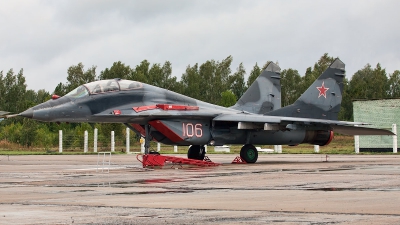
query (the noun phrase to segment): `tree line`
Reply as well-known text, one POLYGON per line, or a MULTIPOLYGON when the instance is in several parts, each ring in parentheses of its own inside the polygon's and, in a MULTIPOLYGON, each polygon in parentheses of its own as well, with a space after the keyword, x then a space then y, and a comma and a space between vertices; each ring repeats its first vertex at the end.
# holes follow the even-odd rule
MULTIPOLYGON (((62 96, 79 86, 86 83, 98 80, 118 78, 138 81, 160 87, 204 101, 226 107, 234 105, 241 96, 266 67, 268 61, 263 64, 256 63, 250 71, 246 81, 245 78, 247 73, 242 63, 232 72, 232 55, 224 59, 219 61, 209 60, 201 64, 188 65, 179 81, 172 73, 172 64, 168 61, 162 63, 151 63, 147 60, 143 60, 140 64, 132 67, 120 61, 114 62, 110 68, 106 68, 97 75, 96 66, 87 68, 81 63, 69 67, 67 71, 67 82, 58 84, 52 93, 43 90, 36 91, 28 90, 22 68, 17 74, 12 68, 6 73, 0 72, 0 110, 15 113, 22 112, 28 108, 50 99, 52 94, 56 94, 62 96)), ((5 120, 0 123, 0 141, 8 143, 15 143, 21 146, 49 148, 58 144, 58 130, 64 130, 64 136, 83 134, 84 130, 92 131, 94 127, 99 128, 99 140, 107 140, 112 129, 122 141, 126 131, 122 124, 69 124, 43 123, 23 118, 13 118, 5 120)), ((400 70, 388 74, 379 63, 374 67, 368 64, 354 73, 350 80, 347 77, 344 81, 344 87, 341 110, 339 114, 339 120, 353 121, 353 112, 352 99, 373 99, 400 98, 400 70)), ((313 65, 307 68, 303 76, 295 69, 290 68, 281 70, 282 106, 292 104, 335 59, 326 53, 313 65)))

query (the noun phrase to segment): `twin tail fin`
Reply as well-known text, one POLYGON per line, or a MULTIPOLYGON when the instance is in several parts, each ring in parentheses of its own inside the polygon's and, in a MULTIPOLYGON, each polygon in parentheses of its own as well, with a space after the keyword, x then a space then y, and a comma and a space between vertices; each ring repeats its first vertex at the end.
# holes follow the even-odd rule
POLYGON ((248 89, 241 97, 238 101, 234 106, 230 107, 237 110, 244 111, 257 114, 264 114, 271 111, 281 108, 281 100, 280 67, 274 63, 270 62, 265 69, 257 78, 248 89))
POLYGON ((345 65, 341 60, 337 58, 293 104, 279 109, 277 110, 266 113, 266 115, 306 118, 333 120, 337 120, 341 105, 343 89, 343 82, 345 75, 345 65))

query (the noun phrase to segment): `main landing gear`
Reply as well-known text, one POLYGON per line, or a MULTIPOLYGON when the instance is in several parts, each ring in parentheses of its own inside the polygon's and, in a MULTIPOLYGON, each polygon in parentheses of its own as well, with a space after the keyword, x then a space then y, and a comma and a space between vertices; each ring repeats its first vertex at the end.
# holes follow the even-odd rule
POLYGON ((255 163, 257 161, 258 157, 258 152, 256 148, 252 145, 250 144, 246 144, 241 148, 240 155, 241 158, 248 163, 255 163))
POLYGON ((187 157, 188 155, 188 159, 204 160, 205 154, 205 147, 202 145, 193 145, 189 147, 187 157))
MULTIPOLYGON (((256 148, 252 145, 251 144, 247 144, 242 147, 240 152, 240 156, 245 162, 250 163, 254 163, 257 161, 258 157, 258 152, 256 148)), ((202 145, 193 145, 189 147, 187 157, 188 155, 188 159, 204 160, 205 154, 205 147, 202 145)))

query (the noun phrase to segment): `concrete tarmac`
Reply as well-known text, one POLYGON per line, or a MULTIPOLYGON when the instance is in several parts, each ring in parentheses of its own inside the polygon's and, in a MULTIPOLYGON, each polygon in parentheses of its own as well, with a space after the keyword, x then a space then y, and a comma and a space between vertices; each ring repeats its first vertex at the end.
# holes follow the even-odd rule
MULTIPOLYGON (((136 159, 136 155, 111 155, 111 165, 102 166, 97 166, 98 155, 90 155, 0 156, 0 224, 400 224, 400 157, 396 155, 331 155, 327 157, 319 154, 311 155, 260 154, 257 164, 230 164, 236 156, 229 154, 210 154, 211 161, 223 163, 217 167, 202 168, 186 166, 168 165, 163 168, 143 169, 136 159)), ((100 165, 104 158, 100 157, 100 165)))

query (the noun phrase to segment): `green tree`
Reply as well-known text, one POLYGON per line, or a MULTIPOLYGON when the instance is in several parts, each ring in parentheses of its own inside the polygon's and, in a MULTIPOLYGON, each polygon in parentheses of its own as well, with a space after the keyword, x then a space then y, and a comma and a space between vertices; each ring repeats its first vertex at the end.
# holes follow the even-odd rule
POLYGON ((67 93, 78 87, 83 84, 95 81, 96 77, 96 66, 93 66, 85 71, 84 66, 81 62, 77 64, 79 65, 69 67, 67 73, 68 73, 67 80, 68 81, 66 85, 65 84, 66 89, 66 93, 67 93))
POLYGON ((6 90, 7 92, 4 81, 3 71, 0 71, 0 110, 5 110, 5 98, 4 98, 6 95, 6 90))
POLYGON ((326 53, 317 61, 319 62, 315 63, 313 68, 311 70, 311 67, 307 68, 305 75, 302 80, 302 84, 301 85, 302 87, 300 91, 301 91, 302 94, 305 90, 307 90, 310 85, 326 70, 335 59, 334 58, 329 56, 328 53, 326 53))
POLYGON ((201 93, 200 98, 202 100, 214 104, 218 104, 220 100, 221 96, 221 92, 229 89, 229 80, 231 72, 230 66, 233 59, 231 56, 229 56, 220 62, 212 60, 206 62, 201 65, 199 70, 200 80, 200 88, 201 86, 200 93, 201 93))
POLYGON ((8 142, 20 144, 21 136, 22 131, 23 127, 21 123, 10 123, 6 125, 3 123, 0 125, 4 126, 1 133, 0 132, 0 137, 4 140, 8 141, 8 142))
MULTIPOLYGON (((220 85, 214 86, 214 78, 216 81, 216 68, 217 66, 215 61, 213 60, 209 60, 211 61, 207 61, 201 65, 200 66, 199 70, 200 80, 200 100, 201 100, 215 104, 218 103, 213 101, 217 98, 212 94, 217 90, 226 90, 226 88, 220 89, 220 85)), ((223 83, 223 81, 219 80, 220 83, 223 83)))
POLYGON ((399 70, 395 70, 392 74, 390 74, 388 83, 389 89, 389 96, 392 98, 399 98, 400 96, 400 72, 399 70))
POLYGON ((353 99, 380 99, 388 97, 388 92, 389 86, 388 79, 386 75, 385 69, 382 69, 379 63, 378 63, 375 69, 372 69, 370 64, 368 64, 362 69, 357 71, 353 76, 350 82, 350 94, 353 99))
POLYGON ((353 108, 351 95, 349 86, 349 82, 347 78, 345 78, 343 82, 343 87, 342 100, 340 112, 339 111, 338 118, 339 120, 348 121, 352 121, 353 119, 353 108))
POLYGON ((251 85, 257 78, 261 73, 261 69, 260 68, 257 64, 257 62, 251 71, 250 74, 250 75, 247 81, 247 88, 251 86, 251 85))
POLYGON ((45 89, 39 89, 37 93, 36 104, 39 104, 44 102, 50 99, 51 97, 50 93, 44 90, 45 89))
POLYGON ((352 100, 357 99, 380 99, 390 97, 391 90, 395 90, 394 86, 389 88, 389 81, 386 75, 385 70, 381 68, 380 64, 378 63, 375 69, 372 69, 370 64, 367 64, 363 69, 359 70, 354 74, 349 82, 346 81, 344 84, 344 89, 342 101, 342 108, 339 114, 339 118, 345 120, 353 120, 353 107, 352 100))
POLYGON ((281 92, 282 106, 286 106, 291 104, 295 102, 300 96, 302 94, 301 90, 301 86, 299 85, 301 81, 301 77, 298 72, 299 71, 290 68, 286 69, 281 72, 281 92))
POLYGON ((125 130, 125 126, 123 124, 117 123, 105 123, 101 124, 96 124, 97 129, 98 127, 99 137, 99 141, 105 143, 107 143, 107 146, 109 146, 111 134, 111 131, 115 131, 114 132, 115 137, 122 137, 123 135, 123 131, 125 130))
POLYGON ((20 70, 18 74, 15 75, 13 70, 11 68, 7 73, 5 77, 0 72, 0 90, 1 98, 0 102, 1 110, 7 111, 15 113, 21 112, 27 108, 26 102, 24 97, 26 92, 25 78, 23 75, 23 69, 20 70))
POLYGON ((20 131, 19 143, 24 146, 29 147, 30 147, 33 145, 36 140, 36 132, 38 127, 38 123, 37 121, 25 118, 23 120, 23 127, 20 131))
POLYGON ((33 90, 27 90, 24 98, 26 107, 29 108, 41 103, 42 103, 50 99, 51 97, 49 93, 43 89, 42 89, 37 92, 36 92, 33 90))
POLYGON ((226 107, 234 106, 237 100, 237 99, 235 95, 232 91, 228 90, 221 93, 221 99, 219 105, 226 107))
POLYGON ((109 79, 119 78, 124 79, 128 79, 130 78, 132 73, 132 68, 131 70, 130 66, 126 66, 125 64, 120 61, 116 62, 114 62, 110 69, 106 68, 105 70, 100 72, 99 78, 100 80, 109 79))
POLYGON ((68 93, 67 91, 67 87, 65 85, 60 82, 56 87, 54 91, 53 90, 53 94, 61 96, 63 96, 68 93))
POLYGON ((37 97, 37 93, 33 90, 27 90, 25 94, 24 101, 25 99, 25 103, 28 108, 37 105, 37 101, 36 103, 37 97))
POLYGON ((48 127, 46 123, 40 123, 42 124, 38 124, 38 126, 35 131, 35 139, 33 145, 36 147, 40 147, 46 149, 44 150, 48 150, 58 145, 59 138, 58 137, 58 132, 51 132, 48 127))
POLYGON ((239 66, 234 74, 229 77, 229 83, 230 89, 234 94, 236 97, 236 99, 239 99, 244 93, 246 89, 244 79, 246 72, 243 66, 243 63, 240 63, 239 66))
POLYGON ((188 65, 184 74, 182 75, 180 83, 182 88, 182 92, 181 93, 188 96, 193 98, 200 99, 201 94, 200 91, 201 90, 200 81, 201 80, 198 69, 198 65, 196 62, 196 64, 192 66, 188 65))
POLYGON ((149 71, 148 82, 149 84, 166 89, 171 90, 173 90, 172 91, 176 89, 177 82, 176 77, 172 77, 172 67, 170 62, 168 61, 167 61, 162 65, 157 63, 152 65, 149 71))
POLYGON ((139 81, 140 82, 149 83, 148 80, 149 76, 150 62, 146 61, 148 60, 143 60, 140 64, 136 66, 134 70, 132 72, 130 77, 128 78, 131 80, 139 81))

